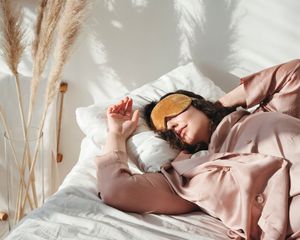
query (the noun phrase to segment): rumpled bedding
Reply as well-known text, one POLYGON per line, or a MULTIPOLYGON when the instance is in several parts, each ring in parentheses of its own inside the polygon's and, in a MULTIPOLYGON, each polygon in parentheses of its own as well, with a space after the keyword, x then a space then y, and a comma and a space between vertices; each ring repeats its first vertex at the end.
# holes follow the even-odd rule
MULTIPOLYGON (((23 219, 10 234, 6 239, 11 240, 26 239, 30 240, 41 239, 83 239, 87 240, 94 239, 138 239, 136 240, 150 239, 228 239, 227 234, 228 229, 217 219, 210 216, 200 211, 188 214, 180 215, 165 215, 147 214, 143 215, 123 212, 106 205, 97 197, 96 180, 96 170, 94 165, 94 161, 95 148, 91 149, 93 145, 90 138, 84 138, 82 142, 81 153, 78 162, 67 177, 57 193, 47 200, 43 207, 32 212, 23 219)), ((134 171, 138 171, 132 163, 130 168, 134 171)))

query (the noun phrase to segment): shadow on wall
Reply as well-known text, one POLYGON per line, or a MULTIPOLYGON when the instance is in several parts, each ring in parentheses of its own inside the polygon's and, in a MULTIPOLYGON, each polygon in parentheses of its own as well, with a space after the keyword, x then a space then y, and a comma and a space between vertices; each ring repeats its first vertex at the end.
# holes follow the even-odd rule
POLYGON ((95 9, 98 13, 91 13, 95 16, 93 24, 98 28, 95 34, 97 40, 103 44, 107 59, 104 65, 113 69, 115 75, 120 76, 119 80, 129 91, 155 79, 178 65, 178 56, 179 42, 176 26, 176 16, 174 12, 172 0, 153 0, 149 1, 145 0, 123 0, 121 1, 107 0, 105 1, 99 1, 95 2, 95 9))
POLYGON ((229 73, 237 63, 233 46, 237 39, 237 27, 234 21, 235 12, 238 6, 238 0, 226 1, 205 1, 192 0, 188 1, 170 0, 161 1, 157 0, 125 0, 121 1, 107 0, 105 1, 94 1, 89 14, 89 20, 83 29, 83 33, 78 41, 79 44, 67 67, 66 76, 71 79, 87 79, 85 87, 87 89, 85 103, 92 97, 95 103, 99 101, 99 96, 108 98, 119 96, 146 83, 153 80, 177 66, 192 60, 198 64, 203 72, 226 91, 232 88, 237 84, 237 78, 229 73), (77 61, 82 58, 86 61, 77 61))
POLYGON ((242 19, 237 19, 236 12, 241 1, 237 0, 225 1, 220 1, 202 0, 202 24, 200 25, 195 24, 194 39, 190 39, 190 50, 192 57, 196 64, 198 64, 203 72, 214 81, 218 85, 222 87, 224 91, 228 91, 235 87, 238 83, 238 77, 228 73, 232 70, 239 64, 234 47, 235 43, 238 41, 238 22, 242 19))
POLYGON ((178 60, 178 37, 176 23, 172 0, 124 0, 120 1, 108 0, 99 1, 95 0, 90 4, 90 9, 81 34, 76 44, 72 57, 66 67, 64 76, 70 81, 69 90, 71 94, 66 94, 64 116, 65 120, 62 127, 61 149, 65 151, 67 160, 60 163, 64 166, 60 170, 60 175, 64 177, 69 169, 73 166, 78 157, 82 135, 77 128, 74 116, 76 107, 89 105, 93 102, 98 102, 125 94, 127 92, 153 80, 177 66, 178 60), (72 145, 67 141, 72 137, 72 145), (67 122, 68 126, 64 126, 67 122))

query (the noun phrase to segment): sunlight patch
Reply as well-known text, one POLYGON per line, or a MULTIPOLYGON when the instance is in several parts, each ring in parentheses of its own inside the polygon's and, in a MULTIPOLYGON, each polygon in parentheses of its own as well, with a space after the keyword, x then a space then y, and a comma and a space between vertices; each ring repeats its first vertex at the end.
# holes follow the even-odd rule
POLYGON ((123 29, 123 26, 121 22, 116 20, 112 20, 111 22, 112 26, 119 29, 123 29))
POLYGON ((146 7, 148 5, 148 1, 146 0, 132 0, 132 4, 136 6, 137 7, 146 7))
POLYGON ((202 18, 203 14, 203 9, 201 3, 197 0, 187 1, 183 1, 175 0, 174 7, 177 15, 178 21, 178 25, 177 27, 180 34, 180 50, 179 63, 182 64, 186 62, 192 58, 190 50, 190 44, 196 41, 195 38, 195 31, 194 33, 195 26, 202 26, 203 22, 202 18))
POLYGON ((105 0, 105 3, 106 7, 110 13, 111 12, 114 11, 115 7, 114 8, 115 2, 115 0, 105 0))

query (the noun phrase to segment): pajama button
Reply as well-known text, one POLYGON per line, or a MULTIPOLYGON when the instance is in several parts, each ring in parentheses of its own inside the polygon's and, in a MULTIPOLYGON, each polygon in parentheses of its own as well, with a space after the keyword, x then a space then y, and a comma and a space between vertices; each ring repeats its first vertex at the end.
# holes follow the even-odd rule
POLYGON ((260 204, 262 204, 264 202, 264 198, 262 194, 258 194, 256 197, 256 201, 260 204))

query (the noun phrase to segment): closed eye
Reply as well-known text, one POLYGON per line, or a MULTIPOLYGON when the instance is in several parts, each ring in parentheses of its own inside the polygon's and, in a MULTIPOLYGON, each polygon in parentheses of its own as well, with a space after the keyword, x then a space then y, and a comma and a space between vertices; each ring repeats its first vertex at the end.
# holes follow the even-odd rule
MULTIPOLYGON (((175 115, 171 116, 169 116, 165 117, 165 126, 167 130, 168 128, 168 124, 167 126, 168 121, 169 121, 181 114, 187 111, 189 109, 187 108, 185 109, 181 112, 175 115)), ((174 126, 171 127, 174 128, 174 126)))
POLYGON ((174 118, 176 116, 167 116, 169 117, 165 117, 165 128, 168 129, 168 122, 174 118))

